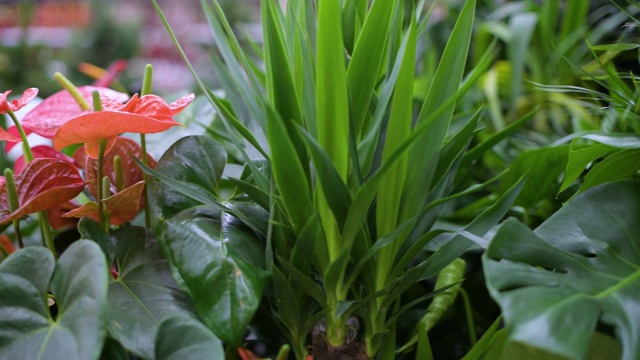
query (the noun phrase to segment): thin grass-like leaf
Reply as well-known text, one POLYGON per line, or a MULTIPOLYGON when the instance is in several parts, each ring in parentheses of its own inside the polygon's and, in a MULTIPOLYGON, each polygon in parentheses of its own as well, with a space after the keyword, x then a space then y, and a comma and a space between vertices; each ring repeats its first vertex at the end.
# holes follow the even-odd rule
POLYGON ((433 178, 432 169, 436 166, 441 148, 448 130, 454 108, 453 104, 442 114, 436 118, 429 116, 458 91, 465 67, 472 32, 476 1, 472 0, 466 2, 455 25, 452 33, 448 41, 426 98, 421 109, 418 121, 419 126, 424 123, 430 128, 418 139, 417 145, 412 151, 410 162, 415 165, 408 174, 407 184, 423 184, 419 186, 408 186, 403 196, 404 206, 400 219, 405 219, 415 214, 416 210, 421 208, 426 197, 424 189, 430 189, 433 178))
POLYGON ((384 49, 387 42, 382 39, 387 39, 389 32, 393 11, 396 7, 397 0, 389 0, 385 1, 374 1, 357 38, 347 72, 350 93, 353 126, 357 140, 363 132, 363 123, 369 111, 369 104, 375 86, 378 80, 378 76, 384 55, 384 49))

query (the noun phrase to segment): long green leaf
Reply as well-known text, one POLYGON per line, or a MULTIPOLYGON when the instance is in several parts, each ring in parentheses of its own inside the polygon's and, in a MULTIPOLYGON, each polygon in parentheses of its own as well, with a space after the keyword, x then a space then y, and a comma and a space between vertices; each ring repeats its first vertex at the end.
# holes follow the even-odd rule
POLYGON ((421 186, 408 186, 403 196, 404 206, 401 216, 402 220, 412 216, 417 210, 421 208, 426 197, 425 189, 431 189, 433 177, 432 169, 436 167, 440 151, 449 127, 455 104, 451 104, 441 116, 434 118, 430 116, 443 103, 457 93, 461 82, 467 58, 474 21, 476 1, 470 0, 465 3, 447 44, 420 112, 417 124, 427 123, 429 128, 418 141, 416 146, 411 153, 411 163, 419 166, 412 167, 407 180, 407 184, 421 184, 421 186))
MULTIPOLYGON (((363 130, 363 123, 369 112, 369 105, 375 85, 378 81, 378 77, 384 56, 393 12, 396 7, 397 0, 376 0, 372 5, 367 15, 362 28, 356 41, 353 53, 347 72, 350 93, 353 127, 355 132, 354 136, 358 139, 360 135, 368 132, 363 130)), ((411 86, 406 90, 412 90, 411 86)))

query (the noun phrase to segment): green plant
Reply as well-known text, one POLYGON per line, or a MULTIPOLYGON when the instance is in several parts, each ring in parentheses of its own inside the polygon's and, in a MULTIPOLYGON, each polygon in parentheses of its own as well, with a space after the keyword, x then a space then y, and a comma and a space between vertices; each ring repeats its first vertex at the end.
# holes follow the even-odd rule
MULTIPOLYGON (((146 170, 155 177, 151 185, 156 233, 181 288, 192 297, 201 318, 216 335, 231 345, 241 345, 243 331, 258 308, 257 300, 267 285, 265 275, 272 275, 264 293, 269 301, 266 310, 288 339, 298 359, 308 354, 308 333, 312 335, 313 356, 393 357, 396 349, 396 320, 404 311, 447 289, 423 293, 416 299, 402 299, 402 295, 416 283, 431 278, 470 248, 472 242, 458 235, 431 254, 417 252, 444 231, 435 224, 447 201, 479 189, 456 190, 456 172, 477 126, 479 112, 464 115, 453 125, 455 105, 490 62, 488 56, 463 80, 473 24, 475 1, 466 2, 423 99, 413 94, 418 36, 428 18, 399 1, 345 1, 325 0, 314 7, 303 1, 289 1, 285 10, 271 1, 262 1, 264 48, 257 60, 242 49, 217 2, 202 2, 221 59, 214 58, 214 67, 226 94, 221 98, 200 82, 203 91, 223 120, 228 134, 243 158, 244 170, 240 178, 221 178, 226 158, 223 147, 203 137, 179 141, 159 162, 158 171, 146 170), (251 228, 242 237, 244 241, 232 247, 233 237, 223 229, 251 228), (219 187, 231 185, 233 194, 224 198, 219 187), (256 247, 264 247, 264 262, 255 259, 256 247), (224 272, 237 274, 237 278, 222 280, 224 272), (265 158, 257 160, 247 154, 251 152, 265 158), (232 318, 219 317, 222 310, 232 318), (223 298, 209 296, 212 290, 223 298)), ((503 217, 521 187, 519 181, 463 230, 482 236, 503 217)))

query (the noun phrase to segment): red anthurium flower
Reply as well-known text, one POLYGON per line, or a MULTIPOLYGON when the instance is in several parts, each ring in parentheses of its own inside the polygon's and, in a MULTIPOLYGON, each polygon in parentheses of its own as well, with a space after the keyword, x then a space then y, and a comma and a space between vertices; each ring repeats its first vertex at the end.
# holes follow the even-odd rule
MULTIPOLYGON (((16 126, 14 125, 9 127, 8 127, 7 131, 8 135, 3 135, 5 138, 0 139, 1 140, 5 140, 6 142, 5 146, 5 150, 7 153, 16 145, 22 142, 19 132, 16 126)), ((26 129, 22 129, 25 131, 25 135, 29 135, 31 132, 30 130, 25 128, 26 129)))
MULTIPOLYGON (((140 201, 144 188, 144 181, 141 181, 103 200, 105 206, 105 210, 109 215, 109 221, 111 225, 120 225, 132 221, 136 216, 140 209, 140 201)), ((78 218, 87 217, 99 223, 99 215, 97 202, 89 202, 84 205, 63 215, 65 217, 71 217, 78 218)))
POLYGON ((80 193, 86 184, 75 166, 63 160, 46 158, 31 161, 15 179, 19 202, 19 209, 12 213, 9 206, 7 190, 4 177, 0 177, 0 225, 32 213, 48 209, 72 199, 80 193))
MULTIPOLYGON (((88 111, 82 110, 76 101, 67 90, 62 90, 50 96, 39 104, 24 117, 21 123, 26 128, 44 137, 51 139, 57 132, 59 127, 70 119, 88 111)), ((98 91, 105 99, 100 102, 115 102, 121 106, 128 97, 127 95, 108 88, 89 86, 82 86, 77 89, 91 107, 93 103, 92 98, 93 91, 98 91)))
POLYGON ((111 149, 117 135, 127 132, 146 134, 165 131, 171 127, 181 125, 172 118, 193 100, 194 95, 190 94, 171 104, 167 104, 163 99, 155 95, 147 95, 140 97, 134 95, 126 104, 118 106, 115 102, 103 103, 103 111, 84 113, 69 120, 60 127, 53 139, 55 149, 60 150, 67 146, 79 143, 85 143, 85 149, 89 157, 98 158, 101 139, 107 139, 107 153, 111 149))
MULTIPOLYGON (((111 151, 105 155, 103 163, 103 176, 108 176, 110 180, 111 190, 111 194, 116 194, 116 173, 114 165, 114 159, 116 156, 120 157, 121 163, 123 183, 123 187, 127 188, 142 180, 143 180, 143 172, 133 160, 131 156, 142 159, 142 151, 140 145, 130 139, 122 137, 118 137, 111 151)), ((97 196, 97 176, 98 160, 87 156, 85 149, 80 147, 74 155, 74 161, 79 168, 85 171, 86 181, 89 183, 88 188, 91 194, 95 197, 97 196)), ((156 162, 151 156, 147 155, 147 163, 151 168, 155 168, 156 162)))
POLYGON ((0 114, 6 114, 10 110, 14 112, 17 111, 23 107, 37 96, 38 92, 38 88, 30 88, 25 90, 21 97, 10 102, 8 100, 8 96, 13 91, 9 90, 0 94, 0 114))
MULTIPOLYGON (((34 158, 52 158, 56 159, 63 160, 73 165, 73 159, 70 157, 60 152, 54 150, 51 146, 40 145, 32 148, 31 149, 34 158)), ((26 166, 26 162, 24 156, 20 156, 14 163, 14 173, 19 175, 26 166)))

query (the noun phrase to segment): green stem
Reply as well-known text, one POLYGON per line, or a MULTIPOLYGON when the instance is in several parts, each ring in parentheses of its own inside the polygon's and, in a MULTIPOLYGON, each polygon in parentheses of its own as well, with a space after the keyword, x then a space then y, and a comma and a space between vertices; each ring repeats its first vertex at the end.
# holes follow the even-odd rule
MULTIPOLYGON (((141 93, 141 97, 150 94, 152 90, 152 85, 153 69, 151 65, 147 64, 145 68, 141 93)), ((150 207, 149 201, 148 186, 148 175, 143 171, 143 179, 145 184, 144 189, 144 195, 145 225, 146 229, 151 227, 150 207)), ((140 134, 141 151, 142 159, 143 164, 148 166, 147 152, 146 145, 146 138, 145 134, 140 134)))
POLYGON ((7 109, 7 114, 9 114, 20 135, 22 142, 24 157, 27 163, 34 159, 32 152, 29 146, 27 136, 23 128, 12 110, 7 109))
MULTIPOLYGON (((104 176, 101 181, 102 193, 104 198, 106 198, 110 196, 110 179, 108 176, 104 176)), ((104 214, 104 223, 102 224, 104 228, 106 233, 109 234, 110 218, 110 213, 105 211, 104 214)))
MULTIPOLYGON (((143 171, 144 191, 144 198, 145 220, 145 227, 150 229, 151 227, 150 206, 149 202, 148 185, 148 175, 143 171)), ((143 164, 148 166, 147 152, 146 149, 146 139, 145 134, 140 134, 141 152, 142 159, 143 164)))
MULTIPOLYGON (((39 224, 45 245, 50 249, 54 257, 57 257, 53 241, 53 237, 51 232, 51 228, 45 211, 41 211, 38 213, 39 219, 39 224)), ((28 142, 26 134, 24 130, 13 111, 9 110, 7 112, 11 118, 19 133, 22 141, 23 152, 26 164, 33 161, 34 157, 28 142)), ((16 238, 21 249, 24 246, 22 240, 18 221, 13 221, 16 232, 16 238)))
MULTIPOLYGON (((13 213, 19 209, 19 199, 13 171, 7 168, 4 170, 5 184, 7 191, 7 195, 9 207, 10 212, 13 213)), ((19 245, 19 248, 23 248, 24 246, 22 239, 19 223, 19 219, 17 219, 12 221, 14 229, 16 239, 19 245)))
POLYGON ((46 245, 52 253, 55 259, 57 255, 53 238, 50 225, 48 221, 47 215, 45 211, 40 211, 38 214, 39 218, 39 222, 41 227, 41 231, 46 245))
POLYGON ((102 182, 103 174, 104 158, 104 154, 106 149, 106 145, 107 139, 100 140, 100 147, 99 151, 98 160, 96 182, 96 191, 97 197, 96 201, 98 206, 98 211, 99 223, 104 226, 105 215, 104 217, 103 200, 103 193, 102 182))

